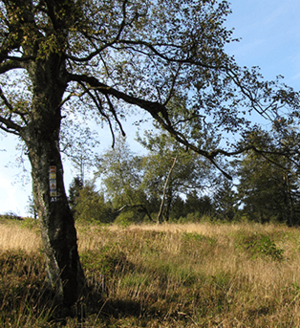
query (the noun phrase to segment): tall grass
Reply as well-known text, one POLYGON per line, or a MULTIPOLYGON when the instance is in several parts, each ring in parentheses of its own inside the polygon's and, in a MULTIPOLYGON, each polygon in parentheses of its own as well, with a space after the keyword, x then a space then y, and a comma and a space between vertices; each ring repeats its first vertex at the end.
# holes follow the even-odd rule
POLYGON ((1 229, 0 238, 0 250, 11 251, 16 251, 23 250, 29 253, 35 253, 40 249, 41 245, 41 240, 38 231, 38 223, 33 221, 32 219, 28 219, 28 221, 4 221, 4 223, 0 224, 1 229))
MULTIPOLYGON (((90 290, 89 297, 77 308, 78 316, 62 322, 67 327, 243 327, 300 327, 300 258, 298 229, 279 225, 239 224, 214 224, 205 223, 177 225, 173 224, 159 225, 145 225, 122 227, 78 224, 79 248, 90 290)), ((0 238, 0 259, 2 274, 0 281, 0 290, 2 302, 0 300, 0 327, 56 327, 61 320, 55 314, 55 304, 51 303, 53 296, 45 283, 45 266, 43 256, 39 250, 40 244, 37 227, 22 223, 8 224, 2 223, 0 229, 15 238, 0 238), (32 243, 21 241, 25 235, 36 241, 32 243)))

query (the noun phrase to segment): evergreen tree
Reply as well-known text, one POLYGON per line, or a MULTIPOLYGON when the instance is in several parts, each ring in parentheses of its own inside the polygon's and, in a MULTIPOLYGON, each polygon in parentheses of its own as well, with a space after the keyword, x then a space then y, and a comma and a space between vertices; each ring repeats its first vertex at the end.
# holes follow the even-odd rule
POLYGON ((216 212, 218 216, 219 219, 226 221, 231 221, 236 218, 236 216, 238 213, 239 200, 238 200, 236 191, 234 190, 234 186, 232 182, 227 180, 223 180, 217 188, 214 194, 214 203, 216 208, 216 212))
MULTIPOLYGON (((272 221, 286 222, 290 225, 298 224, 299 207, 300 195, 298 191, 299 185, 298 170, 298 166, 293 164, 293 160, 287 157, 287 152, 282 149, 283 156, 275 155, 271 152, 277 147, 282 148, 286 143, 281 135, 279 140, 274 130, 267 133, 257 130, 253 135, 247 137, 254 139, 257 145, 266 149, 269 148, 269 154, 262 156, 250 150, 243 158, 238 169, 238 174, 240 178, 238 189, 238 196, 243 205, 243 210, 251 220, 257 221, 262 223, 272 221)), ((293 148, 289 147, 290 151, 293 148)))
POLYGON ((74 209, 78 200, 79 194, 83 187, 83 183, 80 177, 78 176, 74 178, 73 179, 69 187, 69 204, 72 211, 74 212, 74 209))
POLYGON ((74 210, 74 215, 76 220, 87 222, 97 221, 103 223, 108 223, 113 221, 115 217, 113 215, 110 203, 105 201, 104 195, 100 193, 95 190, 95 185, 87 181, 85 186, 81 188, 78 192, 78 196, 75 203, 74 210))

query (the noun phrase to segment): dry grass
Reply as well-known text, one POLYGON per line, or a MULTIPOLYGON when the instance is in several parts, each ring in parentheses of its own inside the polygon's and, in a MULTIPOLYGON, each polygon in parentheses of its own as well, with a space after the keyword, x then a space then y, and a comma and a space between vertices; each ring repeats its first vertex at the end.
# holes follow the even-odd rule
MULTIPOLYGON (((90 225, 78 224, 79 249, 89 285, 91 286, 91 295, 87 303, 88 316, 84 322, 80 319, 68 319, 66 327, 223 327, 300 327, 300 243, 298 238, 299 230, 278 225, 238 224, 215 225, 207 223, 202 224, 168 225, 144 225, 127 227, 90 225), (103 289, 104 284, 108 291, 103 289)), ((19 224, 10 225, 2 224, 1 228, 5 236, 13 235, 21 240, 9 243, 9 238, 0 239, 0 247, 2 251, 2 267, 11 281, 16 280, 21 288, 2 279, 0 288, 2 295, 6 295, 7 304, 0 304, 0 310, 7 309, 16 299, 24 300, 13 304, 22 315, 25 311, 30 319, 25 325, 18 315, 7 311, 6 315, 0 316, 0 326, 5 327, 7 322, 16 327, 56 327, 49 320, 49 313, 29 311, 39 304, 39 309, 45 309, 44 305, 37 302, 37 287, 42 288, 45 278, 42 257, 38 252, 39 238, 37 229, 19 224), (25 300, 31 300, 31 307, 27 304, 25 300), (21 247, 25 240, 26 247, 21 247)))
MULTIPOLYGON (((203 224, 167 225, 155 225, 131 226, 124 229, 114 226, 102 230, 106 233, 96 232, 97 227, 89 227, 89 233, 80 238, 80 250, 91 251, 110 247, 112 240, 125 254, 127 260, 134 263, 135 267, 146 266, 150 268, 156 265, 156 271, 161 265, 170 278, 165 291, 165 298, 175 298, 177 307, 169 301, 169 308, 165 316, 169 316, 181 313, 184 318, 189 320, 189 326, 214 327, 300 327, 300 314, 299 310, 300 300, 300 259, 298 235, 298 230, 279 225, 237 224, 212 225, 208 223, 203 224), (269 238, 272 243, 259 245, 254 254, 249 250, 243 248, 243 241, 250 237, 260 234, 269 238), (192 311, 187 311, 187 306, 184 302, 185 297, 174 297, 178 290, 180 294, 188 293, 196 298, 202 297, 192 311), (185 281, 191 278, 195 280, 187 289, 185 281), (206 310, 198 310, 200 306, 205 306, 206 310), (131 245, 136 245, 133 252, 131 245), (128 247, 121 247, 124 243, 128 247), (206 312, 203 317, 201 311, 206 312)), ((152 281, 151 287, 155 290, 155 283, 158 278, 153 272, 153 278, 144 278, 152 281)), ((128 294, 141 294, 140 287, 139 291, 131 292, 127 290, 128 294)), ((151 294, 146 288, 145 295, 151 294)))
POLYGON ((0 223, 1 234, 0 235, 0 251, 17 251, 21 250, 29 253, 36 252, 41 246, 41 240, 38 232, 38 228, 37 224, 23 224, 23 222, 11 222, 7 221, 9 222, 0 223))

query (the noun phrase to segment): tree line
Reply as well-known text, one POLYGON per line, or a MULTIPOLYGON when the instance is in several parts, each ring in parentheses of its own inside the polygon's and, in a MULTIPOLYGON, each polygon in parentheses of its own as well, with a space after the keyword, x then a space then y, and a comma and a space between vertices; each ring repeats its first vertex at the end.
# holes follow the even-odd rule
MULTIPOLYGON (((70 205, 76 219, 86 221, 96 221, 104 223, 110 223, 114 222, 123 224, 147 222, 198 222, 205 220, 229 222, 245 220, 263 223, 272 222, 286 223, 291 226, 300 224, 300 196, 297 159, 298 154, 294 151, 293 158, 275 154, 265 157, 252 150, 232 160, 228 165, 228 170, 233 174, 234 180, 229 180, 206 159, 184 148, 168 135, 160 131, 155 133, 151 132, 145 132, 144 138, 138 138, 139 143, 148 151, 143 155, 138 155, 133 152, 125 139, 120 138, 113 149, 106 150, 94 164, 96 168, 93 180, 83 182, 81 175, 74 178, 69 189, 69 197, 70 205)), ((291 130, 284 140, 274 125, 270 132, 264 132, 258 129, 246 137, 254 140, 264 148, 270 148, 279 142, 286 147, 289 142, 289 152, 293 148, 298 147, 297 135, 291 130)))

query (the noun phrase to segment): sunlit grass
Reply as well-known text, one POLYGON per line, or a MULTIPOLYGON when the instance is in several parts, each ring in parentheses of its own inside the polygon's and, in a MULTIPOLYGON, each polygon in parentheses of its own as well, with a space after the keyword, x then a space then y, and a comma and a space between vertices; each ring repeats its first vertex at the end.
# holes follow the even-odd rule
MULTIPOLYGON (((263 225, 246 223, 232 224, 186 224, 140 225, 125 227, 78 223, 78 245, 90 290, 89 298, 77 309, 78 317, 65 321, 66 327, 231 327, 300 327, 300 242, 298 236, 298 229, 279 225, 263 225), (85 308, 87 316, 84 320, 79 313, 85 308)), ((0 283, 2 301, 0 321, 0 327, 56 327, 58 318, 52 317, 51 298, 45 282, 45 269, 44 258, 40 251, 40 238, 37 226, 21 222, 12 224, 1 223, 2 236, 14 236, 14 238, 3 237, 0 241, 2 276, 0 283)))
POLYGON ((41 246, 41 241, 39 233, 38 224, 30 221, 34 221, 32 219, 28 219, 28 221, 14 222, 7 221, 2 223, 0 221, 0 227, 1 231, 0 236, 0 251, 6 250, 15 251, 21 250, 25 251, 29 253, 38 251, 41 246))

